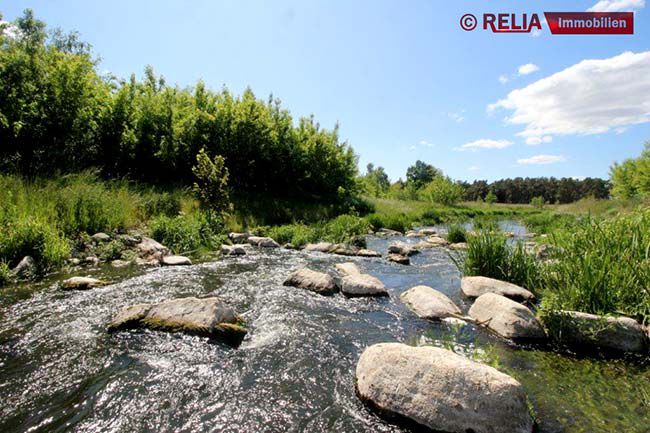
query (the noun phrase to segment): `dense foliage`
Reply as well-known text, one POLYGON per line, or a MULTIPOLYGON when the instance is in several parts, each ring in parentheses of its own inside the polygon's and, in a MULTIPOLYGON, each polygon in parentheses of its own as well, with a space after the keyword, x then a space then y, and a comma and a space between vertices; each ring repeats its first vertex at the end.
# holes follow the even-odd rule
POLYGON ((472 183, 460 182, 464 189, 464 199, 468 201, 477 201, 486 200, 490 191, 495 196, 496 202, 503 203, 529 204, 532 200, 541 198, 545 203, 570 203, 586 197, 594 197, 600 199, 609 198, 609 183, 605 180, 597 178, 587 178, 580 180, 572 178, 524 178, 518 177, 511 179, 504 179, 489 183, 483 180, 477 180, 472 183))
POLYGON ((105 177, 126 177, 155 184, 191 184, 194 180, 192 171, 197 153, 203 148, 211 159, 217 154, 224 158, 234 193, 253 193, 331 202, 353 197, 356 186, 356 158, 350 146, 339 141, 338 128, 325 130, 311 117, 294 120, 278 99, 259 100, 249 88, 239 97, 227 90, 211 91, 200 81, 192 89, 169 86, 148 67, 141 82, 133 74, 129 80, 100 76, 87 44, 81 43, 75 34, 64 35, 60 32, 46 32, 45 24, 27 12, 13 24, 15 28, 11 35, 0 35, 0 168, 30 176, 74 172, 96 166, 105 177))
POLYGON ((637 158, 625 160, 623 163, 613 165, 610 172, 612 184, 612 195, 625 199, 639 197, 643 198, 650 197, 650 142, 646 142, 644 152, 637 158))

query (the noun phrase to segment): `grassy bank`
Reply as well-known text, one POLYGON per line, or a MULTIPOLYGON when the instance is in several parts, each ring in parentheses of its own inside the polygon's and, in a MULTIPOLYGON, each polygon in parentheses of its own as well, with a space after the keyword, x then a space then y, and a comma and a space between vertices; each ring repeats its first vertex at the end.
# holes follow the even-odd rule
POLYGON ((502 235, 491 233, 483 233, 469 238, 469 246, 463 270, 466 275, 482 275, 512 282, 523 286, 534 292, 541 300, 541 314, 559 310, 572 310, 597 314, 626 315, 647 324, 650 320, 650 208, 642 206, 632 210, 626 209, 612 216, 607 212, 598 217, 581 215, 567 215, 547 213, 528 217, 528 224, 550 234, 544 242, 550 245, 545 260, 537 260, 533 253, 527 253, 522 243, 510 246, 502 235))

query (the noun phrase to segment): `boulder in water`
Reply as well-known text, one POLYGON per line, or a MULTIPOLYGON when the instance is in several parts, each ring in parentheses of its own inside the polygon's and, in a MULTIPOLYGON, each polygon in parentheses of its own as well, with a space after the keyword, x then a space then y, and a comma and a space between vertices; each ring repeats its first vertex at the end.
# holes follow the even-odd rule
POLYGON ((263 237, 251 236, 247 239, 249 244, 254 246, 266 248, 279 248, 280 246, 276 241, 269 237, 263 237))
POLYGON ((173 255, 171 256, 166 256, 162 258, 161 263, 162 265, 167 266, 183 266, 192 265, 192 263, 190 259, 183 256, 173 255))
POLYGON ((334 280, 329 274, 315 271, 305 268, 303 268, 292 273, 283 283, 286 286, 291 286, 312 291, 320 294, 327 295, 334 293, 338 289, 334 280))
POLYGON ((240 245, 225 245, 225 244, 221 246, 221 253, 222 255, 231 256, 237 256, 243 255, 247 254, 245 248, 240 245))
POLYGON ((627 317, 609 317, 573 311, 559 311, 547 313, 543 316, 543 322, 552 337, 562 344, 576 348, 595 348, 627 353, 646 353, 650 345, 649 337, 642 326, 634 319, 627 317))
POLYGON ((485 326, 501 336, 509 339, 521 341, 532 340, 539 340, 544 339, 546 335, 540 323, 530 309, 523 305, 510 299, 500 295, 492 293, 485 293, 477 298, 467 314, 481 325, 485 326))
POLYGON ((418 316, 425 319, 436 320, 461 315, 461 310, 444 294, 428 286, 420 285, 412 288, 402 293, 399 297, 405 305, 418 316))
POLYGON ((360 270, 359 269, 355 263, 349 262, 345 262, 347 263, 339 263, 335 265, 335 268, 344 276, 352 275, 361 274, 360 270))
POLYGON ((36 261, 30 256, 26 256, 18 263, 19 264, 10 271, 15 277, 22 278, 30 278, 36 275, 37 271, 36 261))
POLYGON ((402 417, 435 431, 454 433, 532 433, 533 421, 528 410, 526 395, 521 384, 513 378, 489 366, 472 361, 448 350, 434 347, 414 347, 398 343, 381 343, 368 347, 362 354, 356 366, 356 386, 359 397, 384 414, 402 417))
POLYGON ((409 245, 405 243, 401 242, 396 242, 388 246, 388 252, 393 254, 397 254, 405 256, 410 256, 414 254, 418 253, 418 251, 409 245))
POLYGON ((469 245, 465 242, 459 242, 457 243, 453 243, 449 245, 449 248, 452 250, 460 250, 462 251, 467 250, 468 246, 469 245))
POLYGON ((362 248, 363 249, 359 249, 356 253, 356 256, 363 257, 381 257, 381 254, 373 250, 362 248))
POLYGON ((341 292, 347 296, 352 297, 377 296, 388 296, 388 292, 382 282, 377 278, 367 274, 358 273, 345 276, 341 280, 341 292))
POLYGON ((305 245, 304 248, 305 251, 315 252, 328 253, 330 252, 334 249, 335 245, 329 242, 319 242, 317 243, 310 243, 305 245))
POLYGON ((232 343, 239 344, 246 334, 246 330, 243 326, 240 318, 232 308, 216 297, 198 299, 194 297, 174 299, 154 304, 140 304, 128 307, 119 312, 110 323, 108 327, 109 332, 125 329, 143 327, 174 332, 178 331, 191 334, 220 338, 232 343))
POLYGON ((232 232, 228 234, 228 238, 235 244, 240 244, 245 243, 247 242, 250 235, 247 233, 240 233, 232 232))
POLYGON ((85 277, 77 276, 79 277, 74 277, 64 280, 61 284, 61 288, 64 290, 88 290, 97 287, 103 286, 109 283, 105 282, 105 281, 89 277, 85 277))
POLYGON ((471 276, 467 277, 463 277, 461 281, 461 290, 464 295, 471 299, 476 298, 486 293, 492 293, 500 295, 519 301, 534 301, 535 297, 531 292, 521 287, 511 283, 491 278, 480 276, 471 276))
POLYGON ((166 247, 158 242, 150 238, 143 236, 140 242, 135 247, 141 257, 148 260, 156 259, 157 260, 161 260, 165 256, 170 254, 170 250, 166 247))
POLYGON ((410 265, 410 260, 408 256, 406 256, 398 254, 392 254, 392 253, 387 255, 387 260, 396 263, 404 265, 410 265))

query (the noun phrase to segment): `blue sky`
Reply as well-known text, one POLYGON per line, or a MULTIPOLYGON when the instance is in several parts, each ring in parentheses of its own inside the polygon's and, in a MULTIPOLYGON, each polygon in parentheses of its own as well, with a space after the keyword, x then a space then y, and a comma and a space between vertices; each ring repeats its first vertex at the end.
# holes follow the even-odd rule
POLYGON ((150 64, 171 83, 187 86, 202 78, 211 88, 227 87, 239 94, 247 85, 261 98, 273 92, 296 117, 313 113, 325 128, 340 122, 342 139, 348 140, 359 156, 362 172, 369 161, 385 167, 392 180, 403 177, 407 167, 419 158, 434 165, 455 179, 495 179, 519 176, 607 176, 610 164, 639 154, 650 135, 650 13, 643 0, 604 0, 597 8, 636 10, 634 35, 550 35, 546 25, 541 34, 496 34, 480 30, 465 33, 458 24, 464 13, 513 12, 584 11, 594 6, 598 0, 562 1, 376 1, 121 1, 42 1, 14 0, 0 2, 5 21, 14 19, 27 7, 51 26, 78 31, 102 58, 100 69, 125 78, 150 64))

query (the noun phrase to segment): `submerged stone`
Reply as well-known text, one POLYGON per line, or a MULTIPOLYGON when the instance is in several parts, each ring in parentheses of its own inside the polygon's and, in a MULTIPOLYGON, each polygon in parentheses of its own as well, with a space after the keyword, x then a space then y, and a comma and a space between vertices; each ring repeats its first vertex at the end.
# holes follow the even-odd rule
POLYGON ((418 250, 407 244, 402 242, 396 242, 388 246, 388 252, 394 254, 406 256, 410 256, 419 252, 418 250))
POLYGON ((124 308, 113 319, 108 326, 108 331, 113 332, 125 329, 144 327, 152 329, 193 334, 223 339, 232 343, 239 344, 246 334, 246 330, 243 326, 240 318, 232 308, 216 297, 204 298, 187 297, 189 298, 173 299, 154 304, 139 304, 124 308))
POLYGON ((532 433, 533 421, 528 410, 526 395, 521 384, 513 378, 489 366, 477 363, 448 350, 434 347, 414 347, 398 343, 381 343, 369 347, 362 353, 356 368, 356 384, 358 396, 383 414, 403 417, 435 431, 454 433, 532 433))
POLYGON ((408 256, 401 255, 399 254, 394 254, 392 253, 387 255, 387 260, 396 263, 404 265, 408 265, 410 264, 410 260, 408 256))

